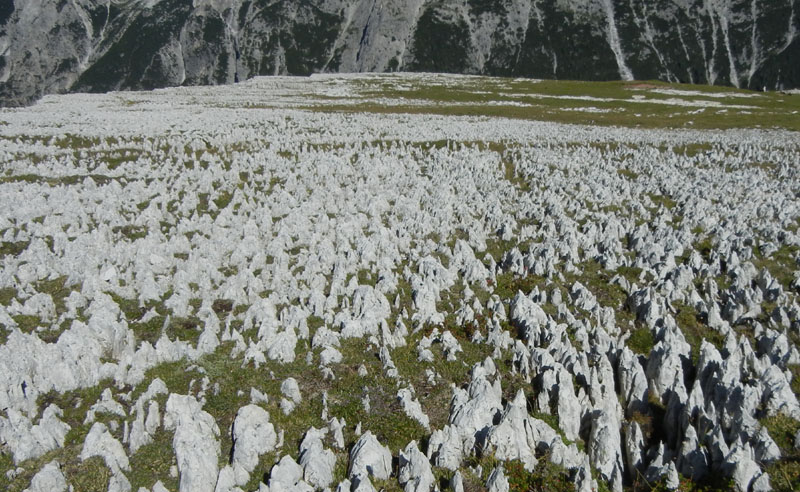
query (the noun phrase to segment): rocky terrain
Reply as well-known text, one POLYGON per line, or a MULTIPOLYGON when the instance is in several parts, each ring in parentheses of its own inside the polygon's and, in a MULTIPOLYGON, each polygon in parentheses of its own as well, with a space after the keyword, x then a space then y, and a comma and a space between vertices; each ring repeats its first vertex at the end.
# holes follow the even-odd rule
MULTIPOLYGON (((535 82, 471 77, 371 76, 260 77, 232 87, 175 88, 143 93, 48 96, 31 108, 0 111, 0 236, 0 489, 16 491, 390 491, 665 490, 796 490, 800 483, 800 317, 800 192, 798 132, 781 129, 713 130, 584 126, 492 116, 498 106, 510 114, 526 105, 508 94, 544 99, 535 82), (484 97, 484 115, 436 114, 439 102, 410 97, 423 91, 484 97), (380 114, 368 109, 377 101, 398 113, 380 114), (375 85, 382 88, 380 99, 367 97, 375 85)), ((564 115, 602 116, 606 104, 641 113, 643 124, 655 107, 665 122, 734 124, 742 111, 752 117, 765 95, 640 85, 625 101, 599 97, 609 88, 586 86, 586 94, 563 96, 564 115)))
POLYGON ((8 106, 27 104, 45 94, 208 84, 228 84, 260 75, 305 75, 321 72, 384 72, 391 71, 441 72, 581 80, 656 79, 673 82, 719 84, 760 90, 800 88, 800 15, 799 0, 290 0, 5 0, 0 8, 0 104, 8 106))

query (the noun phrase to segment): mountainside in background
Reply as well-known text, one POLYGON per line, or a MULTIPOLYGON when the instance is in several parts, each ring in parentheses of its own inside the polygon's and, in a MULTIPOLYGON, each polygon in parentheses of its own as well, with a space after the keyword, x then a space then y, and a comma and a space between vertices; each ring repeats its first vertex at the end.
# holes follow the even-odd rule
POLYGON ((799 0, 221 0, 6 0, 0 7, 0 105, 25 105, 48 93, 142 89, 181 85, 232 83, 258 75, 290 74, 303 75, 316 72, 423 71, 566 79, 659 79, 675 82, 722 84, 758 89, 782 89, 800 86, 799 0))

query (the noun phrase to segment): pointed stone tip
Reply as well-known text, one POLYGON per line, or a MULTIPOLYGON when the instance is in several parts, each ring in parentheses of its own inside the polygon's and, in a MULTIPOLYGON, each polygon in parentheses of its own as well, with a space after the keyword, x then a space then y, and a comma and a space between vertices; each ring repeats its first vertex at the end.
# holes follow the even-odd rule
POLYGON ((527 399, 525 395, 524 390, 520 388, 517 392, 514 398, 513 403, 514 406, 523 407, 527 407, 527 399))

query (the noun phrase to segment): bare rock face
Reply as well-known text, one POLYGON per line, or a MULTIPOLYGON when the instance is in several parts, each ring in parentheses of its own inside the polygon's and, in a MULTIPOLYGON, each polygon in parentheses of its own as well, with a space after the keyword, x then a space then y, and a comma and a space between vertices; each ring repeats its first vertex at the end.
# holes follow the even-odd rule
POLYGON ((681 358, 682 354, 671 345, 660 341, 654 348, 647 365, 647 375, 651 390, 654 394, 663 399, 665 403, 671 393, 675 393, 682 396, 684 400, 688 396, 684 383, 683 371, 681 358))
POLYGON ((769 414, 774 416, 781 413, 800 421, 800 405, 785 376, 778 366, 772 365, 763 374, 760 382, 763 389, 763 397, 769 414))
POLYGON ((598 470, 604 479, 608 481, 614 490, 621 491, 623 478, 623 462, 619 421, 613 413, 603 410, 599 410, 593 419, 588 447, 588 453, 592 463, 598 470))
POLYGON ((509 483, 507 478, 505 475, 504 470, 501 466, 494 469, 490 474, 487 480, 486 487, 489 492, 509 492, 509 483))
POLYGON ((539 305, 534 302, 520 292, 518 292, 511 306, 510 319, 518 327, 525 340, 533 336, 533 332, 538 331, 541 326, 546 326, 548 321, 547 316, 539 305))
POLYGON ((103 458, 109 468, 114 474, 130 470, 128 457, 124 450, 121 443, 110 434, 105 424, 99 423, 95 423, 92 427, 84 442, 80 457, 83 460, 96 456, 103 458))
POLYGON ((217 480, 219 456, 220 451, 218 442, 219 430, 213 417, 202 409, 201 405, 194 397, 187 395, 171 394, 167 401, 164 419, 165 429, 174 431, 173 445, 177 459, 181 492, 198 491, 204 491, 213 492, 217 480))
POLYGON ((464 492, 463 478, 460 472, 456 471, 450 481, 449 487, 452 492, 464 492))
POLYGON ((535 456, 537 443, 536 438, 537 434, 533 428, 527 410, 524 392, 520 390, 512 401, 506 407, 497 425, 491 428, 487 437, 487 445, 489 449, 494 451, 494 455, 501 460, 520 460, 527 471, 533 471, 538 461, 535 456))
POLYGON ((768 476, 762 472, 759 466, 755 463, 752 448, 747 444, 742 445, 741 442, 735 442, 732 446, 730 453, 726 458, 726 467, 730 472, 736 484, 737 489, 742 492, 752 490, 771 490, 769 483, 768 476))
MULTIPOLYGON (((742 0, 706 8, 696 0, 660 10, 652 0, 640 6, 619 0, 548 4, 527 1, 494 5, 395 0, 378 4, 356 0, 331 0, 311 5, 291 3, 268 9, 262 2, 165 0, 126 3, 92 0, 65 3, 49 0, 41 2, 12 2, 0 12, 0 97, 6 105, 26 104, 46 94, 68 91, 98 91, 232 83, 260 75, 306 75, 318 72, 366 72, 407 71, 469 73, 569 79, 649 79, 731 85, 758 89, 793 87, 800 81, 790 62, 798 47, 791 22, 792 5, 781 2, 755 7, 742 0), (725 36, 729 51, 717 56, 717 36, 725 36), (313 31, 313 37, 293 36, 301 30, 313 31), (687 48, 687 39, 699 39, 699 45, 687 48), (32 31, 34 19, 41 28, 32 31)), ((460 247, 460 269, 470 281, 484 278, 483 269, 460 247)))
POLYGON ((281 383, 281 392, 284 396, 281 402, 281 408, 284 413, 288 415, 294 410, 295 406, 302 401, 302 395, 298 384, 295 379, 290 377, 285 380, 281 383))
POLYGON ((370 480, 369 475, 360 473, 353 477, 350 490, 352 492, 378 492, 373 485, 370 480))
POLYGON ((60 463, 53 461, 46 465, 38 472, 34 476, 28 489, 25 489, 25 492, 66 492, 68 488, 65 478, 61 470, 60 463))
POLYGON ((258 405, 250 404, 239 409, 234 420, 232 432, 233 440, 233 449, 232 464, 241 466, 248 474, 252 472, 256 466, 261 455, 274 449, 277 443, 277 435, 272 424, 269 420, 269 413, 258 405))
POLYGON ((434 430, 429 440, 427 453, 428 457, 434 465, 453 471, 458 469, 463 458, 462 441, 458 430, 455 426, 447 425, 441 430, 434 430))
POLYGON ((38 457, 51 450, 63 447, 66 434, 70 430, 70 426, 59 419, 62 414, 61 409, 54 405, 50 405, 45 410, 39 422, 33 426, 27 417, 12 409, 7 409, 8 418, 0 417, 0 441, 10 447, 13 454, 15 463, 19 463, 25 460, 38 457))
POLYGON ((426 430, 430 430, 429 417, 424 413, 418 400, 414 396, 413 392, 408 388, 401 388, 398 392, 397 397, 404 411, 407 415, 420 423, 426 430))
POLYGON ((328 487, 333 483, 334 473, 334 468, 336 464, 336 455, 329 449, 325 449, 322 440, 328 432, 325 430, 316 429, 312 427, 307 432, 300 445, 299 463, 303 468, 303 479, 310 485, 316 489, 324 489, 328 487))
POLYGON ((108 490, 118 492, 126 492, 130 491, 131 486, 123 472, 130 472, 130 467, 128 457, 121 443, 111 435, 105 424, 99 422, 94 424, 86 437, 80 456, 81 460, 86 460, 96 456, 102 458, 112 474, 109 480, 108 490))
POLYGON ((457 429, 462 440, 464 449, 470 449, 480 440, 484 438, 486 433, 492 425, 495 417, 502 410, 502 392, 498 378, 493 384, 489 382, 488 377, 494 376, 496 369, 492 360, 488 358, 481 364, 476 364, 472 370, 472 379, 466 390, 455 388, 451 404, 451 410, 449 420, 450 425, 457 429))
POLYGON ((366 431, 356 442, 350 452, 350 462, 348 474, 351 478, 360 475, 365 476, 371 476, 382 481, 388 479, 391 474, 392 466, 392 456, 389 450, 385 447, 381 445, 371 431, 366 431))
MULTIPOLYGON (((497 106, 526 107, 537 82, 444 75, 325 75, 305 79, 263 77, 230 87, 186 87, 148 92, 52 96, 31 108, 3 112, 0 127, 0 237, 0 446, 8 482, 35 477, 29 487, 60 489, 73 468, 53 465, 80 457, 111 472, 106 489, 126 492, 141 457, 167 441, 169 481, 179 480, 181 490, 235 492, 270 475, 261 492, 372 491, 397 478, 408 492, 436 490, 432 467, 450 470, 454 491, 475 485, 457 477, 492 474, 489 489, 506 491, 513 459, 529 470, 553 466, 583 492, 607 485, 617 491, 642 476, 654 487, 676 488, 686 479, 731 478, 741 490, 767 490, 781 479, 767 472, 797 454, 772 424, 800 416, 794 384, 800 299, 785 271, 798 268, 797 148, 791 132, 762 129, 714 131, 602 127, 414 113, 384 116, 330 110, 380 88, 382 102, 406 106, 409 88, 429 87, 449 93, 498 91, 497 106), (319 111, 294 110, 312 94, 319 111), (387 430, 385 417, 413 423, 387 430), (349 452, 347 480, 333 481, 345 464, 349 452)), ((188 15, 182 34, 159 45, 144 73, 174 77, 176 66, 207 79, 213 48, 187 39, 213 26, 224 0, 149 0, 103 3, 115 29, 125 25, 128 6, 167 32, 174 15, 188 15)), ((635 85, 625 103, 677 106, 674 113, 747 110, 780 95, 635 85)), ((267 25, 286 8, 298 17, 281 19, 283 34, 263 40, 261 63, 295 63, 297 37, 284 37, 297 18, 311 19, 337 2, 255 2, 217 19, 230 23, 267 25)), ((443 24, 445 16, 480 20, 474 62, 491 65, 495 14, 468 2, 420 2, 421 24, 443 24)), ((570 98, 570 109, 602 114, 595 101, 570 98)), ((94 0, 63 2, 62 11, 83 8, 94 0)), ((359 17, 363 3, 334 15, 359 17)), ((385 15, 388 2, 374 2, 375 16, 385 15)), ((487 8, 504 9, 509 2, 483 2, 487 8)), ((586 0, 588 17, 600 3, 586 0)), ((102 8, 90 21, 103 26, 102 8)))
POLYGON ((621 393, 624 398, 629 412, 646 412, 647 408, 647 400, 648 384, 644 369, 634 355, 630 348, 624 346, 618 360, 619 370, 619 376, 621 387, 621 393))
POLYGON ((135 453, 140 447, 152 442, 152 436, 159 427, 161 422, 160 410, 158 402, 152 399, 159 394, 168 394, 168 390, 162 379, 156 378, 150 384, 145 392, 139 397, 134 406, 135 419, 132 423, 127 443, 131 453, 135 453))
POLYGON ((285 490, 295 492, 313 492, 313 488, 303 480, 303 468, 289 456, 285 455, 272 469, 270 473, 269 486, 269 490, 285 490))
POLYGON ((432 472, 430 463, 425 455, 418 448, 416 441, 412 441, 400 452, 399 461, 399 470, 398 479, 405 492, 430 492, 435 484, 435 478, 432 472))

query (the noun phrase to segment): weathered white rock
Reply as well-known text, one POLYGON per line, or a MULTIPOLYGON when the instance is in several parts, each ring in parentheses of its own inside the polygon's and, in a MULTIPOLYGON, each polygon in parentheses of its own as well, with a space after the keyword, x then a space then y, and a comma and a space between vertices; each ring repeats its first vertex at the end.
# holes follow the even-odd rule
POLYGON ((50 405, 44 411, 41 418, 37 424, 32 425, 29 419, 17 411, 10 408, 6 410, 8 418, 0 417, 0 442, 8 446, 14 455, 14 462, 18 464, 25 460, 38 457, 52 450, 63 447, 66 434, 70 429, 69 425, 61 421, 59 417, 63 414, 60 408, 55 405, 50 405))
POLYGON ((147 433, 151 435, 158 429, 161 420, 160 415, 158 402, 154 401, 150 401, 149 403, 147 415, 144 426, 147 433))
POLYGON ((626 403, 626 409, 630 412, 638 412, 643 413, 647 411, 647 399, 648 383, 644 370, 633 352, 627 347, 623 347, 618 360, 619 374, 619 379, 621 387, 621 393, 626 403))
POLYGON ((414 396, 414 394, 410 388, 401 388, 397 394, 397 398, 401 405, 406 415, 420 423, 426 430, 430 431, 429 417, 425 414, 419 401, 414 396))
POLYGON ((233 447, 232 464, 241 466, 249 474, 254 470, 258 463, 260 456, 275 449, 277 442, 277 437, 273 424, 269 421, 270 417, 268 412, 257 405, 251 404, 239 408, 233 423, 232 433, 233 447))
POLYGON ((460 471, 456 470, 451 479, 449 483, 450 490, 453 492, 464 492, 463 479, 460 471))
POLYGON ((187 395, 171 394, 167 401, 164 419, 165 429, 174 431, 173 446, 177 460, 177 467, 180 474, 180 492, 194 491, 201 492, 206 491, 210 492, 214 491, 218 473, 218 467, 220 448, 218 440, 219 430, 213 417, 202 409, 201 405, 194 397, 187 395))
POLYGON ((509 492, 509 483, 506 477, 502 465, 492 470, 487 480, 486 487, 489 492, 509 492))
POLYGON ((530 339, 535 346, 541 344, 539 331, 540 327, 546 326, 548 322, 547 316, 540 306, 519 291, 511 303, 510 320, 518 327, 524 339, 530 339))
POLYGON ((329 429, 333 434, 334 445, 340 449, 344 449, 344 443, 343 430, 346 426, 346 422, 344 418, 338 419, 334 417, 329 422, 329 429))
POLYGON ((383 366, 383 369, 386 375, 391 378, 398 378, 399 372, 391 357, 390 351, 387 346, 382 346, 379 351, 379 358, 383 366))
POLYGON ((447 330, 441 335, 441 340, 446 360, 451 361, 455 361, 457 358, 456 354, 463 351, 463 350, 458 341, 450 332, 451 331, 447 330))
POLYGON ((561 380, 566 371, 559 371, 559 381, 557 393, 557 411, 559 428, 563 431, 566 438, 571 441, 577 440, 579 435, 581 420, 584 410, 574 391, 571 377, 565 381, 561 380))
POLYGON ((25 492, 66 492, 68 488, 65 478, 61 470, 60 464, 56 461, 51 461, 35 474, 30 484, 29 488, 25 489, 25 492))
POLYGON ((92 427, 86 437, 80 455, 81 460, 83 461, 96 456, 101 457, 114 475, 119 474, 124 471, 129 471, 130 467, 128 457, 121 443, 110 434, 105 424, 96 422, 92 427))
POLYGON ((608 481, 614 491, 621 491, 622 487, 624 464, 622 452, 619 421, 614 413, 604 410, 598 410, 593 419, 588 445, 588 452, 592 465, 596 467, 602 478, 608 481))
POLYGON ((166 488, 161 481, 162 480, 158 480, 154 485, 152 491, 153 492, 169 492, 169 489, 166 488))
MULTIPOLYGON (((651 460, 658 476, 676 484, 677 470, 695 476, 704 464, 716 473, 732 450, 749 446, 759 467, 777 457, 775 444, 754 418, 763 411, 791 416, 797 414, 786 366, 800 359, 789 334, 797 329, 798 308, 794 289, 785 289, 765 270, 752 266, 754 255, 771 255, 784 245, 797 245, 799 235, 786 228, 800 213, 789 186, 777 186, 777 178, 749 162, 776 162, 782 185, 795 183, 786 172, 797 159, 785 132, 735 131, 734 133, 660 132, 460 118, 457 123, 431 115, 405 115, 387 122, 372 115, 297 113, 274 105, 296 104, 298 92, 308 86, 347 94, 348 80, 321 75, 302 82, 282 79, 256 80, 223 91, 220 88, 180 89, 131 96, 137 110, 121 107, 119 95, 53 97, 31 109, 5 113, 0 155, 11 179, 36 170, 37 181, 8 179, 0 196, 2 241, 28 245, 21 254, 3 254, 0 287, 14 287, 14 299, 0 310, 8 341, 0 348, 0 440, 16 461, 57 448, 65 432, 60 419, 38 419, 42 394, 91 387, 110 377, 117 388, 139 387, 148 369, 164 362, 194 359, 197 370, 208 361, 199 356, 231 340, 230 357, 244 364, 271 365, 309 354, 297 352, 311 335, 307 319, 312 314, 324 320, 310 342, 327 385, 341 356, 341 336, 359 336, 380 351, 387 374, 408 332, 401 320, 476 322, 474 343, 486 343, 504 359, 513 350, 513 367, 527 381, 543 386, 537 395, 536 410, 556 414, 567 438, 594 432, 593 461, 615 451, 627 469, 644 471, 651 460), (613 311, 578 282, 567 292, 563 288, 566 274, 580 274, 590 258, 612 271, 618 264, 641 269, 635 283, 618 274, 614 282, 630 295, 630 305, 658 343, 651 357, 637 356, 623 346, 629 327, 615 325, 613 311), (673 317, 679 302, 707 317, 709 327, 727 338, 722 349, 702 345, 696 380, 681 388, 692 360, 673 317), (600 428, 613 432, 637 411, 647 412, 648 390, 667 407, 665 448, 651 453, 639 427, 625 428, 625 443, 606 443, 600 428), (504 273, 531 274, 551 279, 552 285, 518 294, 513 304, 495 294, 483 306, 471 289, 492 291, 504 273), (81 286, 65 300, 66 313, 57 313, 55 297, 39 291, 41 280, 66 277, 70 288, 81 286), (173 338, 170 321, 180 316, 199 316, 198 343, 173 338), (166 309, 171 312, 155 345, 136 338, 134 332, 166 309), (501 266, 486 252, 488 238, 509 238, 519 245, 503 256, 501 266), (137 320, 121 311, 117 300, 164 304, 137 320), (36 314, 47 324, 32 334, 13 329, 12 315, 36 314), (466 287, 454 313, 437 312, 457 281, 466 287), (465 141, 507 141, 514 150, 500 156, 465 141), (213 298, 251 306, 245 314, 210 310, 213 298), (273 110, 249 113, 246 121, 233 109, 243 102, 272 105, 273 110), (697 156, 678 155, 671 148, 710 142, 712 149, 697 156), (730 326, 742 320, 753 325, 756 350, 730 326), (74 135, 93 142, 71 158, 62 147, 74 135), (531 189, 521 192, 503 176, 498 157, 531 189), (679 202, 672 211, 647 195, 653 188, 679 202), (603 426, 587 429, 591 412, 601 410, 610 416, 603 426), (712 244, 711 251, 694 251, 700 227, 712 244), (505 323, 507 310, 525 342, 510 335, 505 323), (213 198, 221 192, 231 192, 231 205, 218 208, 213 198), (573 142, 617 141, 619 150, 573 142), (120 233, 129 224, 146 235, 132 239, 120 233), (446 140, 445 148, 425 148, 419 141, 446 140), (377 280, 375 287, 359 285, 362 271, 377 280), (69 176, 94 176, 70 181, 70 186, 49 186, 69 176), (137 161, 106 162, 119 151, 137 161), (639 175, 636 181, 618 174, 622 165, 639 175), (70 326, 55 343, 50 328, 70 326), (764 302, 775 302, 772 312, 757 316, 764 302), (556 322, 542 308, 557 307, 556 322), (453 235, 467 233, 450 251, 453 235), (197 198, 206 194, 207 214, 197 198), (196 312, 191 299, 202 299, 196 312), (677 228, 672 212, 683 219, 677 228)), ((430 434, 429 454, 433 464, 455 469, 492 431, 496 441, 507 421, 501 421, 498 368, 480 365, 466 390, 455 390, 448 426, 430 434)), ((101 415, 119 420, 106 424, 134 452, 159 429, 165 408, 151 396, 134 403, 110 390, 94 405, 86 423, 101 415)), ((588 457, 565 445, 544 422, 529 420, 534 443, 528 445, 575 472, 576 487, 592 488, 588 457)), ((422 361, 436 362, 438 341, 449 359, 460 356, 448 333, 427 337, 412 350, 422 361)), ((199 402, 216 390, 210 374, 198 372, 190 391, 199 402)), ((218 483, 230 488, 242 480, 242 464, 220 471, 218 483)), ((216 439, 175 446, 179 459, 191 451, 213 449, 216 439)), ((420 369, 431 386, 450 383, 431 363, 420 369)), ((343 421, 330 425, 337 446, 344 447, 343 421)), ((767 488, 770 477, 757 473, 748 488, 767 488)), ((381 78, 381 83, 416 84, 416 79, 381 78)), ((286 394, 281 404, 287 410, 299 403, 286 394)), ((421 393, 404 401, 428 405, 421 393)), ((353 396, 377 399, 373 389, 353 396)), ((435 77, 443 86, 453 82, 449 77, 435 77)), ((119 474, 110 486, 125 486, 119 474)))
POLYGON ((302 396, 300 390, 298 382, 293 378, 289 377, 281 383, 281 393, 286 397, 293 401, 295 404, 299 404, 302 400, 302 396))
POLYGON ((298 464, 289 456, 285 455, 272 469, 270 473, 269 486, 270 491, 274 490, 290 492, 313 492, 313 488, 303 480, 303 468, 298 464))
POLYGON ((516 460, 521 461, 525 469, 532 472, 539 461, 535 457, 537 442, 537 434, 533 427, 531 419, 528 414, 524 392, 519 389, 513 401, 508 403, 502 415, 498 424, 490 429, 486 438, 488 451, 493 452, 495 457, 503 461, 516 460))
POLYGON ((502 409, 502 390, 498 378, 491 384, 486 377, 494 374, 495 368, 492 360, 488 358, 483 364, 476 364, 472 370, 472 379, 466 391, 459 388, 454 388, 454 394, 451 403, 451 411, 448 423, 458 430, 465 450, 470 449, 479 439, 483 438, 495 419, 502 409))
POLYGON ((252 404, 269 404, 269 397, 265 394, 255 388, 251 388, 250 393, 250 400, 252 404))
POLYGON ((686 429, 684 439, 680 447, 677 464, 677 468, 683 476, 690 478, 695 481, 700 480, 708 474, 709 470, 709 465, 706 453, 700 445, 696 432, 693 426, 688 426, 686 429))
POLYGON ((642 470, 643 464, 643 459, 642 455, 645 450, 645 442, 643 433, 638 423, 634 421, 625 424, 625 448, 627 461, 626 462, 629 469, 629 477, 634 480, 642 470))
POLYGON ((342 362, 342 354, 335 348, 330 346, 326 346, 320 354, 320 365, 325 366, 342 362))
POLYGON ((84 420, 84 424, 92 423, 95 419, 95 415, 98 413, 106 413, 125 418, 126 414, 124 407, 119 403, 114 400, 110 389, 106 388, 102 393, 100 398, 89 410, 84 420))
POLYGON ((306 433, 300 445, 300 453, 298 462, 303 467, 304 475, 303 473, 304 481, 316 489, 324 489, 331 485, 333 481, 334 468, 336 463, 336 455, 329 449, 325 449, 322 440, 327 432, 324 430, 317 429, 312 427, 306 433))
POLYGON ((302 401, 302 397, 298 383, 295 379, 290 377, 285 380, 281 383, 281 392, 286 398, 281 399, 281 408, 284 414, 288 415, 294 410, 295 406, 302 401))
POLYGON ((752 448, 747 443, 743 444, 738 440, 731 446, 731 450, 726 459, 725 470, 734 479, 737 489, 742 492, 746 492, 751 490, 751 484, 759 478, 763 473, 758 465, 754 460, 754 456, 752 448))
POLYGON ((345 478, 338 484, 335 490, 337 492, 350 492, 352 487, 352 485, 351 481, 345 478))
POLYGON ((391 452, 385 447, 381 445, 371 431, 366 430, 356 442, 350 452, 350 463, 348 472, 348 476, 355 477, 360 474, 364 476, 372 476, 380 480, 388 479, 391 474, 392 466, 392 459, 391 452))
POLYGON ((360 473, 353 477, 352 478, 352 482, 350 492, 378 492, 374 487, 369 478, 368 474, 360 473))
POLYGON ((800 421, 800 405, 786 378, 785 374, 775 365, 771 365, 763 374, 760 379, 760 383, 763 389, 763 395, 762 400, 765 404, 769 415, 773 416, 781 413, 800 421))
POLYGON ((441 430, 436 430, 431 434, 428 445, 427 456, 435 465, 453 471, 457 470, 461 463, 464 454, 462 448, 462 443, 460 433, 454 426, 447 425, 441 430))
MULTIPOLYGON (((215 492, 238 492, 241 490, 237 485, 237 473, 231 465, 226 465, 220 470, 215 488, 215 492)), ((243 477, 247 475, 246 473, 241 473, 243 477)))
POLYGON ((353 293, 353 302, 351 312, 348 319, 342 319, 340 322, 342 326, 341 336, 347 338, 354 337, 358 338, 370 335, 379 335, 381 323, 386 321, 391 315, 391 308, 389 303, 385 296, 379 291, 370 286, 358 286, 353 293))
POLYGON ((429 492, 435 486, 435 479, 429 462, 427 458, 418 448, 416 441, 412 441, 400 453, 398 478, 400 485, 404 487, 404 492, 429 492))
POLYGON ((672 345, 662 341, 657 343, 652 350, 648 360, 646 373, 648 378, 650 390, 662 400, 665 404, 669 394, 674 393, 680 397, 681 401, 685 401, 688 396, 684 383, 684 376, 681 359, 683 353, 672 345))

